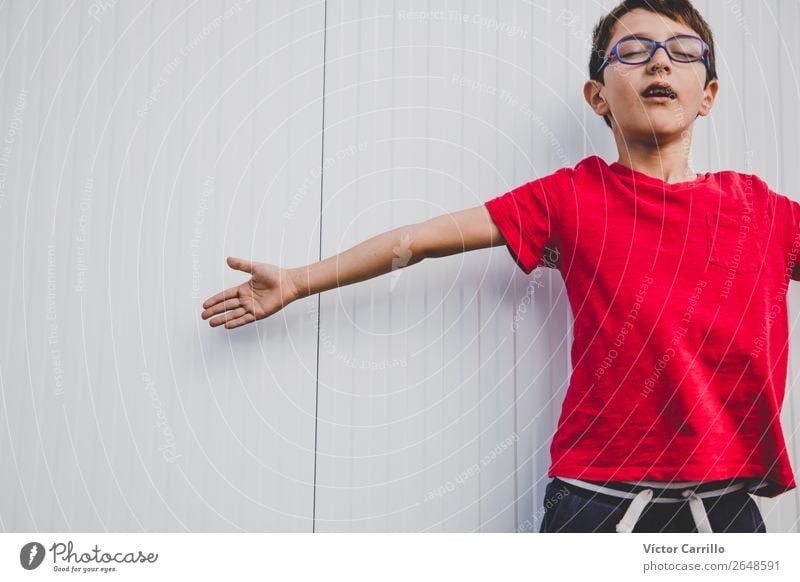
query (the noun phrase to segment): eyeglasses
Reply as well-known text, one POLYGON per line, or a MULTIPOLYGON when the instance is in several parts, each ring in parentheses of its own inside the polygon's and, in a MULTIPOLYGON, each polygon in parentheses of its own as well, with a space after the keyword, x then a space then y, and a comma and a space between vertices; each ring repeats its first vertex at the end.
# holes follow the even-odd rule
POLYGON ((710 65, 709 56, 710 50, 705 41, 698 37, 690 35, 678 35, 661 42, 647 38, 631 36, 623 38, 614 45, 598 69, 598 73, 607 65, 615 60, 627 65, 633 65, 642 64, 650 61, 658 48, 663 47, 672 62, 689 63, 702 60, 708 69, 710 65))

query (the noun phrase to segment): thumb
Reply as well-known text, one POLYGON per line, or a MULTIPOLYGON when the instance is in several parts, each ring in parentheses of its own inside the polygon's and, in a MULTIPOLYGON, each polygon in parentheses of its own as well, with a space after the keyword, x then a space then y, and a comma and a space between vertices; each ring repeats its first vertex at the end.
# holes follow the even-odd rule
POLYGON ((230 267, 248 273, 252 273, 252 262, 233 257, 228 257, 227 262, 230 267))

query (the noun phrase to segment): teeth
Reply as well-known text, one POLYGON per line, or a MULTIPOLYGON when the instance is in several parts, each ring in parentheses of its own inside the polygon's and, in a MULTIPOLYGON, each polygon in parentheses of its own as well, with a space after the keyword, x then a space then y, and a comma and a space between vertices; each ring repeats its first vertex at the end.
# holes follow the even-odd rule
POLYGON ((661 88, 655 89, 649 89, 644 93, 645 97, 656 96, 675 98, 675 94, 669 89, 665 89, 661 88))

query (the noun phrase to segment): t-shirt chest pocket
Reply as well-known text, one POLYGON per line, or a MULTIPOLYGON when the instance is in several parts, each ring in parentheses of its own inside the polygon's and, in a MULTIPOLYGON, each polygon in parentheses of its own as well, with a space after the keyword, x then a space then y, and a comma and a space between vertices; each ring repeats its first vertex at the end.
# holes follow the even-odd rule
POLYGON ((710 263, 741 274, 758 272, 762 268, 764 257, 764 248, 756 227, 746 214, 735 216, 714 211, 708 211, 706 215, 706 228, 708 259, 710 263))

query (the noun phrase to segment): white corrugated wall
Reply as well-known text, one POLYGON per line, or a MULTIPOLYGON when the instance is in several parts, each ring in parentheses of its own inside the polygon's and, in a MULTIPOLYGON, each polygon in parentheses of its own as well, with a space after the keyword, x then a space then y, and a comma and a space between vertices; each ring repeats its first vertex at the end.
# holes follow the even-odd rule
MULTIPOLYGON (((518 185, 595 153, 613 162, 616 154, 610 132, 582 101, 591 26, 614 2, 357 1, 353 0, 140 2, 107 0, 0 3, 0 147, 0 266, 6 283, 0 286, 0 531, 537 531, 551 440, 568 378, 571 316, 559 273, 543 268, 525 277, 503 247, 433 260, 375 279, 301 300, 268 320, 227 332, 199 319, 203 299, 247 278, 224 265, 228 255, 293 267, 324 259, 382 231, 482 203, 518 185)), ((721 91, 712 115, 697 122, 692 163, 702 172, 731 168, 758 173, 778 192, 800 198, 800 166, 797 162, 800 3, 796 0, 696 1, 716 34, 721 91)), ((800 285, 790 286, 791 358, 783 423, 795 470, 799 468, 800 285)), ((760 503, 770 531, 799 531, 800 495, 796 491, 760 503)))

